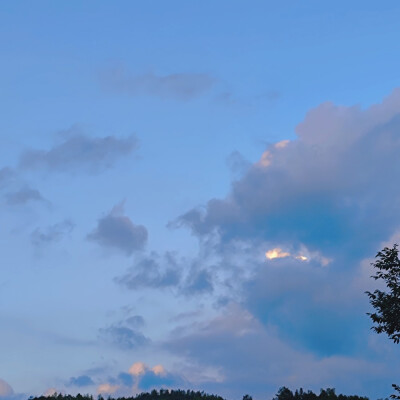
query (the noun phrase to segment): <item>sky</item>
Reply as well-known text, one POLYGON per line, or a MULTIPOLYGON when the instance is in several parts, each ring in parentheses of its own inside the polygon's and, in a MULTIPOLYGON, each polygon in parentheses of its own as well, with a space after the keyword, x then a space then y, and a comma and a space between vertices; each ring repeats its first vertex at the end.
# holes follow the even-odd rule
POLYGON ((399 347, 384 336, 371 332, 370 307, 365 291, 376 289, 371 265, 378 250, 400 241, 400 58, 399 1, 364 1, 154 1, 34 1, 7 0, 0 2, 0 247, 0 400, 22 400, 31 395, 58 392, 126 396, 160 387, 202 390, 236 400, 249 393, 256 400, 271 399, 281 386, 318 390, 334 386, 338 392, 384 398, 392 393, 391 383, 399 383, 399 347))

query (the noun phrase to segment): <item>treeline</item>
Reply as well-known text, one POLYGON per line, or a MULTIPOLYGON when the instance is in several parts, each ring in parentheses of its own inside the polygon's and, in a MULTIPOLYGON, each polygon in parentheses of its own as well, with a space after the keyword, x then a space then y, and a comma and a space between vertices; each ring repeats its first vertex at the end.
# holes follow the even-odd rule
MULTIPOLYGON (((109 396, 105 399, 110 400, 226 400, 220 396, 207 394, 203 391, 183 390, 176 390, 160 389, 159 391, 153 390, 150 392, 143 392, 133 397, 121 397, 113 398, 109 396)), ((78 394, 76 396, 68 395, 64 395, 56 392, 54 395, 48 396, 30 397, 30 400, 94 400, 93 396, 89 394, 84 395, 78 394)), ((97 400, 105 400, 103 395, 97 396, 97 400)))
MULTIPOLYGON (((144 392, 132 397, 121 397, 113 398, 109 396, 105 399, 110 400, 225 400, 223 397, 205 393, 204 391, 182 390, 174 390, 162 389, 158 391, 153 389, 151 392, 144 392)), ((272 400, 370 400, 366 397, 354 395, 345 395, 341 394, 337 395, 334 388, 321 389, 319 395, 309 390, 305 391, 301 388, 293 392, 289 389, 283 386, 272 400)), ((84 395, 78 394, 75 396, 55 393, 54 395, 48 396, 30 397, 29 400, 95 400, 93 396, 89 394, 84 395)), ((247 394, 243 396, 243 400, 252 400, 251 396, 247 394)), ((97 400, 105 400, 104 396, 101 395, 97 396, 97 400)))
POLYGON ((370 400, 366 397, 354 395, 345 395, 341 394, 337 395, 334 388, 321 389, 319 395, 309 390, 306 392, 301 388, 293 393, 291 390, 285 387, 281 387, 276 396, 273 400, 370 400))

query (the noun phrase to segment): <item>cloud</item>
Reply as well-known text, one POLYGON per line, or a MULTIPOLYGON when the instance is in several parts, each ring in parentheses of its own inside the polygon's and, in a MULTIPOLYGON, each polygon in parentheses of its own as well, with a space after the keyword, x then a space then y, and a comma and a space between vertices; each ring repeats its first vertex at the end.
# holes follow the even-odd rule
POLYGON ((324 253, 329 259, 340 246, 342 254, 365 256, 380 242, 389 237, 400 224, 397 205, 400 198, 400 186, 393 185, 400 173, 400 142, 398 134, 400 127, 400 89, 397 89, 381 103, 367 108, 337 106, 331 103, 325 103, 310 111, 303 122, 297 126, 297 139, 290 141, 281 141, 268 147, 259 159, 240 180, 233 182, 231 191, 225 199, 212 199, 202 208, 195 208, 182 215, 176 222, 188 227, 200 238, 214 233, 218 234, 222 242, 240 239, 259 239, 301 244, 324 253))
POLYGON ((112 325, 105 328, 99 329, 100 337, 121 349, 127 350, 134 349, 150 344, 150 339, 144 336, 140 331, 118 324, 116 325, 112 325))
MULTIPOLYGON (((154 388, 169 387, 176 386, 183 383, 183 381, 181 377, 175 374, 172 374, 167 371, 164 366, 160 364, 150 367, 143 362, 135 362, 129 369, 129 375, 133 377, 133 383, 138 389, 147 391, 154 388)), ((125 378, 128 384, 129 380, 125 378)))
POLYGON ((45 200, 42 196, 38 190, 27 187, 24 187, 17 191, 6 194, 6 200, 7 204, 12 206, 17 205, 24 205, 29 202, 33 201, 40 202, 45 202, 45 200))
POLYGON ((130 219, 130 218, 124 215, 124 203, 122 203, 114 207, 109 214, 99 219, 96 229, 92 233, 88 234, 87 238, 103 247, 116 249, 124 253, 128 256, 132 254, 135 251, 143 250, 146 244, 148 236, 147 229, 142 225, 135 225, 130 219))
POLYGON ((0 169, 0 188, 2 188, 8 183, 15 177, 15 171, 8 167, 4 167, 0 169))
POLYGON ((97 393, 100 395, 111 395, 115 393, 119 388, 119 386, 117 385, 112 385, 108 383, 103 383, 105 384, 100 384, 97 389, 97 393))
POLYGON ((128 372, 133 376, 139 376, 144 374, 148 368, 146 364, 142 362, 136 362, 129 368, 128 372))
POLYGON ((173 253, 165 253, 162 257, 155 252, 153 252, 148 256, 144 257, 132 266, 125 275, 115 278, 115 281, 119 284, 133 290, 139 288, 157 288, 178 287, 181 279, 181 268, 173 253))
POLYGON ((205 269, 193 268, 191 272, 186 280, 185 285, 183 288, 183 292, 187 295, 197 295, 203 293, 211 293, 213 290, 213 278, 211 272, 205 269))
POLYGON ((143 391, 149 391, 154 389, 178 387, 182 388, 182 385, 186 383, 179 375, 171 373, 162 365, 158 364, 151 367, 142 361, 138 361, 131 365, 127 372, 121 372, 116 375, 118 376, 109 376, 107 381, 98 387, 98 394, 112 394, 116 397, 118 396, 131 397, 143 391))
POLYGON ((235 178, 237 178, 241 177, 247 172, 250 167, 251 169, 251 163, 243 157, 243 155, 237 151, 233 151, 227 158, 226 163, 232 174, 235 178))
POLYGON ((266 258, 269 259, 282 258, 289 257, 290 255, 290 253, 286 252, 279 248, 273 248, 275 249, 268 250, 265 254, 266 258))
POLYGON ((80 375, 82 376, 75 377, 71 377, 68 384, 70 386, 84 387, 94 385, 94 383, 91 377, 87 375, 80 375))
POLYGON ((138 140, 132 135, 125 138, 118 138, 113 136, 109 136, 97 138, 88 136, 81 132, 75 127, 73 127, 59 135, 63 139, 49 150, 27 150, 21 155, 19 166, 22 170, 45 169, 51 172, 80 172, 84 171, 92 173, 97 173, 112 167, 120 157, 127 156, 133 152, 138 146, 138 140))
POLYGON ((12 387, 4 380, 0 378, 0 399, 3 400, 23 400, 27 398, 28 397, 26 394, 22 393, 15 393, 12 387))
POLYGON ((57 388, 52 387, 47 389, 46 390, 43 394, 44 397, 50 397, 54 396, 57 393, 62 393, 62 391, 55 389, 57 388))
POLYGON ((12 388, 7 382, 2 379, 0 379, 0 398, 7 397, 11 397, 14 393, 14 392, 12 388))
POLYGON ((268 146, 256 162, 245 170, 232 184, 231 189, 224 198, 211 198, 205 205, 190 209, 169 226, 185 226, 198 238, 200 251, 195 264, 190 262, 182 273, 182 277, 195 277, 196 272, 207 271, 217 317, 206 323, 178 327, 165 344, 165 349, 182 357, 182 364, 189 365, 187 371, 210 369, 207 387, 223 388, 230 397, 237 390, 255 392, 275 391, 279 385, 310 386, 336 386, 343 391, 361 391, 378 396, 395 380, 393 373, 399 362, 371 346, 370 324, 366 314, 369 306, 364 291, 370 289, 368 261, 387 241, 394 242, 400 229, 400 186, 396 184, 400 175, 400 88, 380 103, 364 109, 358 106, 348 107, 325 103, 310 111, 296 129, 297 137, 291 140, 282 140, 268 146), (351 369, 359 371, 356 377, 350 374, 351 369))
POLYGON ((361 352, 367 347, 368 322, 365 315, 366 307, 366 301, 363 290, 354 290, 353 283, 359 275, 359 269, 349 268, 334 262, 328 267, 322 265, 318 259, 303 261, 290 256, 285 258, 276 258, 254 268, 252 276, 243 283, 241 294, 244 307, 255 316, 265 325, 274 325, 284 341, 292 345, 319 356, 348 355, 352 356, 361 352))
POLYGON ((59 242, 63 237, 71 233, 75 226, 72 221, 68 220, 63 221, 50 226, 43 230, 37 227, 31 234, 31 242, 35 247, 39 247, 50 244, 55 242, 59 242))
POLYGON ((134 315, 127 318, 126 317, 125 323, 131 327, 134 328, 140 328, 144 326, 145 324, 144 318, 142 316, 138 315, 134 315))
MULTIPOLYGON (((353 357, 336 355, 319 357, 290 345, 283 339, 273 325, 266 326, 241 306, 231 303, 224 310, 224 314, 202 324, 194 324, 191 329, 187 327, 179 327, 172 332, 171 338, 164 343, 165 350, 176 356, 182 356, 181 363, 189 375, 186 379, 190 381, 196 374, 193 370, 203 371, 207 369, 214 372, 209 374, 207 381, 202 383, 202 387, 210 388, 225 397, 234 397, 239 392, 249 392, 259 398, 274 394, 279 386, 288 385, 295 388, 305 387, 317 390, 321 387, 334 384, 340 390, 350 391, 359 385, 359 391, 365 392, 364 384, 371 389, 370 379, 374 381, 388 372, 381 364, 367 361, 362 357, 353 357)), ((394 374, 390 374, 390 379, 394 379, 394 374)))
POLYGON ((167 99, 169 98, 184 101, 190 100, 203 94, 212 88, 216 81, 212 76, 202 73, 179 73, 163 75, 157 75, 152 72, 139 75, 134 75, 127 73, 123 68, 108 70, 102 77, 102 83, 105 88, 114 92, 125 94, 132 96, 147 95, 167 99))

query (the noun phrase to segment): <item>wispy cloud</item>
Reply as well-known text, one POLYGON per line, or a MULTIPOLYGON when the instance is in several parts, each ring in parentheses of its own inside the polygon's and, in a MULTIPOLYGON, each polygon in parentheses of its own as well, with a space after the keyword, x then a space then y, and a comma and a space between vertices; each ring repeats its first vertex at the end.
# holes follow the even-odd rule
POLYGON ((67 220, 60 222, 43 229, 41 228, 36 228, 31 234, 31 242, 34 246, 39 247, 60 241, 63 237, 71 233, 75 226, 71 220, 67 220))
POLYGON ((110 70, 102 74, 101 81, 104 87, 117 93, 126 94, 131 96, 146 95, 167 99, 169 98, 184 101, 190 100, 200 96, 212 88, 216 81, 211 75, 203 73, 178 73, 162 75, 158 75, 152 72, 136 75, 129 73, 124 68, 120 68, 110 70))
POLYGON ((117 283, 130 289, 147 288, 145 287, 154 288, 179 287, 178 286, 180 282, 182 270, 173 253, 167 253, 161 258, 157 253, 153 252, 152 253, 136 262, 127 272, 127 273, 114 279, 117 283))
POLYGON ((99 331, 101 338, 122 349, 133 349, 144 346, 150 343, 150 339, 144 336, 140 331, 125 326, 119 325, 112 325, 105 328, 101 328, 99 331))
POLYGON ((30 202, 46 202, 46 201, 41 194, 37 189, 33 189, 29 187, 24 187, 16 191, 7 193, 5 196, 7 204, 12 206, 17 205, 24 205, 30 202))
POLYGON ((85 172, 96 173, 113 166, 120 157, 127 156, 138 147, 138 142, 134 135, 124 138, 118 138, 114 136, 98 137, 91 137, 83 133, 76 127, 72 127, 61 135, 62 140, 51 148, 47 150, 39 150, 33 149, 25 151, 21 156, 19 164, 20 169, 24 171, 26 170, 45 169, 49 171, 68 172, 87 171, 85 172))

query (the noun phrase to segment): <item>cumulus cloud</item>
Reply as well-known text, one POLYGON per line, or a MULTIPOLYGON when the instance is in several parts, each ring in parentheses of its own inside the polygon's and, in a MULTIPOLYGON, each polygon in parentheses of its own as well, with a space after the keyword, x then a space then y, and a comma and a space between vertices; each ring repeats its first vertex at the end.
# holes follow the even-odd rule
POLYGON ((113 166, 120 157, 127 156, 133 152, 138 146, 138 140, 132 135, 125 138, 118 138, 114 136, 99 137, 91 137, 81 132, 75 126, 59 135, 63 138, 60 142, 48 150, 28 150, 23 153, 20 159, 19 165, 22 170, 45 169, 52 172, 57 171, 77 172, 86 171, 92 173, 96 173, 113 166))
POLYGON ((110 213, 99 219, 96 229, 87 236, 88 239, 97 243, 103 247, 116 249, 130 256, 134 251, 143 250, 147 241, 148 235, 147 229, 142 225, 135 225, 130 218, 124 215, 124 203, 121 203, 113 208, 110 213))
POLYGON ((170 98, 185 101, 190 100, 201 95, 211 89, 216 81, 212 76, 202 73, 179 73, 163 75, 158 75, 151 72, 139 75, 128 74, 123 68, 109 70, 103 75, 102 80, 104 87, 117 93, 127 94, 131 96, 146 95, 162 98, 170 98))
POLYGON ((203 206, 190 209, 169 226, 186 226, 199 238, 200 253, 192 276, 203 270, 209 271, 210 282, 221 316, 201 326, 178 328, 165 346, 200 368, 215 368, 215 382, 222 381, 233 388, 235 384, 243 390, 247 382, 253 382, 253 387, 269 386, 276 391, 277 383, 299 385, 334 385, 342 390, 359 391, 347 375, 352 368, 360 370, 361 389, 379 395, 376 384, 385 381, 388 387, 395 378, 390 371, 399 362, 391 358, 392 367, 383 367, 382 355, 370 347, 369 322, 366 314, 369 304, 364 292, 371 272, 366 259, 374 255, 388 239, 397 240, 393 235, 400 231, 400 186, 396 184, 400 171, 400 88, 380 103, 367 108, 338 106, 327 102, 310 111, 296 129, 297 138, 269 145, 254 164, 247 168, 232 186, 226 198, 212 198, 203 206), (237 304, 237 309, 224 315, 226 304, 237 304))
POLYGON ((71 233, 75 226, 73 222, 69 220, 63 221, 50 226, 44 229, 36 228, 31 234, 31 242, 35 247, 39 247, 50 244, 55 242, 59 242, 62 238, 71 233))
POLYGON ((224 242, 237 239, 258 238, 306 245, 313 250, 321 250, 329 259, 339 246, 342 253, 365 255, 381 241, 389 237, 399 225, 398 210, 397 206, 400 194, 400 187, 393 184, 399 175, 400 169, 399 153, 400 143, 398 132, 400 128, 400 89, 397 89, 381 103, 367 108, 337 106, 331 103, 325 103, 310 111, 303 122, 297 126, 297 140, 283 141, 268 147, 258 162, 254 164, 242 178, 232 184, 231 193, 224 199, 212 199, 202 208, 190 210, 179 218, 178 222, 189 227, 198 237, 204 237, 216 231, 224 242))

